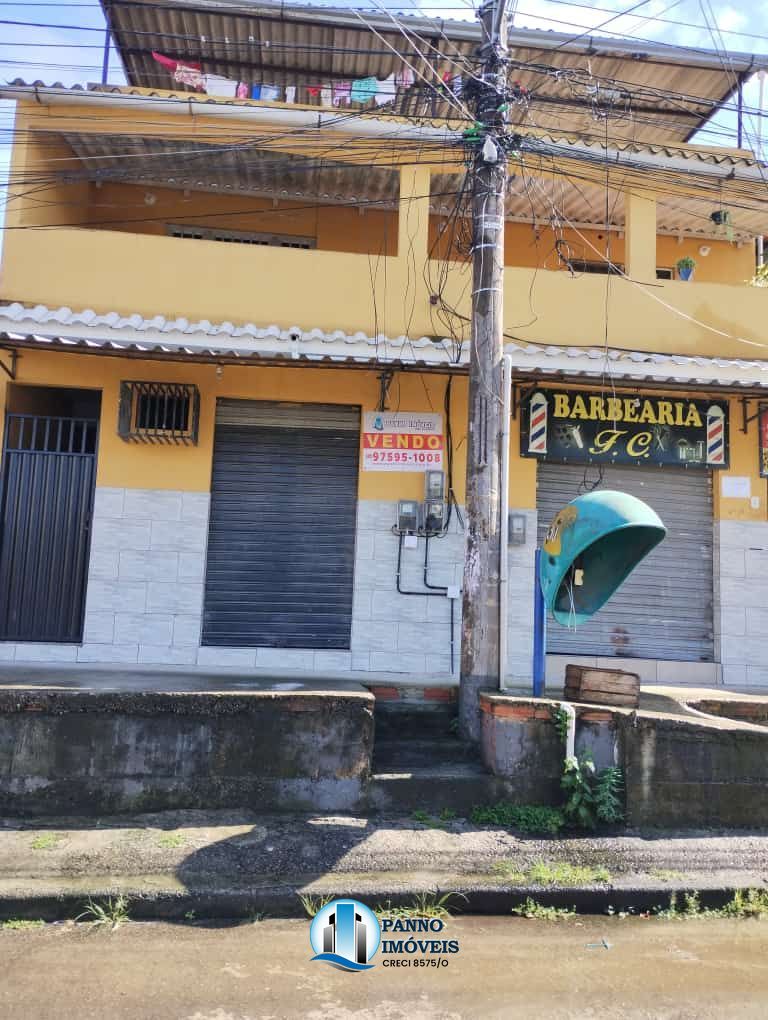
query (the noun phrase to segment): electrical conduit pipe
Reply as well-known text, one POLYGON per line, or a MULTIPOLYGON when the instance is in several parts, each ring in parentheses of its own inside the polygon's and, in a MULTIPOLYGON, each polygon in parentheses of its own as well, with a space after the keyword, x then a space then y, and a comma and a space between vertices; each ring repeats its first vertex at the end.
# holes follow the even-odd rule
POLYGON ((500 539, 499 562, 499 674, 498 686, 501 691, 506 688, 506 667, 508 640, 508 606, 509 568, 508 564, 509 520, 510 424, 512 408, 512 386, 513 368, 511 355, 504 355, 502 359, 502 423, 500 477, 500 539))

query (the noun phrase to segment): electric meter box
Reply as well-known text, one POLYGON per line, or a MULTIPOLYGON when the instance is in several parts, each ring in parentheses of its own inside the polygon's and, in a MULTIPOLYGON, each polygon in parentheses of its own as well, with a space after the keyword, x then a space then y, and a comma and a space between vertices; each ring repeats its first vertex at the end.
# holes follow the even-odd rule
POLYGON ((447 517, 447 504, 444 500, 430 499, 424 503, 424 530, 425 534, 430 535, 440 534, 444 531, 447 517))
POLYGON ((409 500, 398 500, 397 526, 396 530, 401 533, 417 533, 419 529, 420 505, 418 502, 409 500))
POLYGON ((445 477, 444 472, 437 470, 429 470, 425 472, 425 501, 438 500, 443 500, 445 496, 445 477))

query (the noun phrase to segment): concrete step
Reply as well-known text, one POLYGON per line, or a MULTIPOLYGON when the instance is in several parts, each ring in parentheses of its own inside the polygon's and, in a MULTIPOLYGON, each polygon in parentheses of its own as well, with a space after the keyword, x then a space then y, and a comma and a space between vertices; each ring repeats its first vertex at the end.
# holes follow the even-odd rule
POLYGON ((418 704, 403 702, 380 702, 377 698, 374 714, 376 740, 439 738, 450 737, 456 731, 457 707, 455 703, 425 702, 418 704))
POLYGON ((445 809, 451 810, 459 817, 468 817, 475 806, 510 798, 513 794, 512 784, 488 773, 478 761, 449 762, 401 768, 394 771, 374 771, 366 795, 367 806, 372 812, 410 814, 417 810, 436 817, 445 809))
POLYGON ((454 736, 431 737, 426 738, 392 739, 376 739, 374 744, 373 761, 373 772, 395 772, 422 767, 457 764, 469 761, 477 761, 477 752, 454 736))

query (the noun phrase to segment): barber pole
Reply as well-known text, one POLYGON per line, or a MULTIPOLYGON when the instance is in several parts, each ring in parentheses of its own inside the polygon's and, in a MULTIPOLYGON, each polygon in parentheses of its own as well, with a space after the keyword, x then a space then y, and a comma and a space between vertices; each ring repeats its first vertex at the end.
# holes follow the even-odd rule
POLYGON ((716 405, 711 405, 707 412, 707 454, 706 461, 708 465, 718 466, 725 464, 725 417, 723 409, 716 405))
POLYGON ((530 410, 529 437, 528 452, 542 455, 547 453, 547 440, 548 406, 545 394, 537 391, 532 397, 529 406, 530 410))

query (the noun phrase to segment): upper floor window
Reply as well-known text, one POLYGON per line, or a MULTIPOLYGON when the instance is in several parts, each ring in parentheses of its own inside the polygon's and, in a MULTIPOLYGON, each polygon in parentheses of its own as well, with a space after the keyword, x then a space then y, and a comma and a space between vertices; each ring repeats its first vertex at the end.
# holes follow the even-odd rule
MULTIPOLYGON (((575 274, 585 273, 589 274, 612 275, 624 275, 625 271, 624 265, 619 263, 609 263, 605 260, 601 261, 594 261, 579 259, 572 259, 571 266, 575 274)), ((656 272, 656 278, 659 280, 670 280, 674 279, 674 272, 671 268, 663 267, 657 267, 656 272)))
POLYGON ((302 249, 306 250, 315 249, 317 245, 316 239, 312 237, 266 233, 251 232, 190 225, 167 224, 167 234, 176 238, 200 239, 231 243, 278 247, 302 249))

